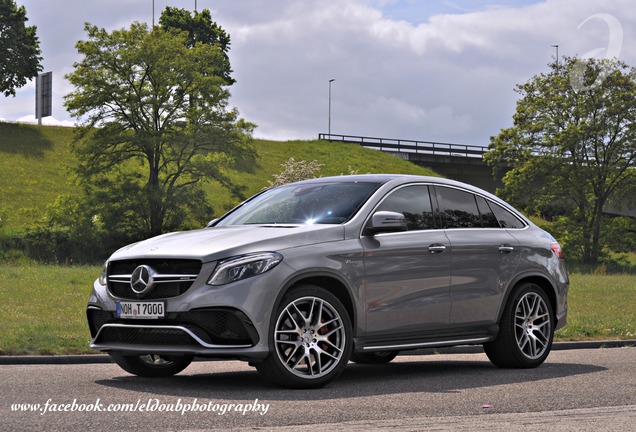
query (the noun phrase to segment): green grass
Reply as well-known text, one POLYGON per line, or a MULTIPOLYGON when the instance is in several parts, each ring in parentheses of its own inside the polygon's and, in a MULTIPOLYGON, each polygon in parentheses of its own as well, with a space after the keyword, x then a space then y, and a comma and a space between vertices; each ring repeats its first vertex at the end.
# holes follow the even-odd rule
POLYGON ((90 338, 86 320, 85 309, 94 279, 99 275, 101 267, 87 266, 66 267, 36 264, 15 264, 0 264, 0 355, 59 354, 77 354, 90 352, 88 346, 90 338))
POLYGON ((19 228, 29 223, 34 214, 38 214, 50 203, 54 202, 59 194, 72 192, 73 187, 70 181, 68 168, 75 162, 70 150, 70 143, 73 137, 73 129, 62 127, 40 127, 31 125, 0 123, 0 215, 4 220, 4 226, 10 229, 19 228))
MULTIPOLYGON (((0 355, 80 354, 93 352, 88 347, 90 338, 85 315, 85 308, 93 282, 101 270, 99 266, 66 267, 28 263, 15 264, 0 264, 0 355)), ((636 276, 609 275, 605 276, 572 274, 570 287, 568 325, 557 332, 557 341, 571 340, 636 339, 636 276)))
MULTIPOLYGON (((21 232, 35 218, 39 218, 47 205, 53 203, 60 194, 72 193, 77 190, 72 181, 71 169, 75 164, 75 158, 70 149, 74 131, 72 128, 0 123, 0 219, 0 227, 6 231, 21 232)), ((334 143, 315 141, 291 141, 285 142, 254 140, 254 147, 258 154, 257 166, 249 173, 232 171, 228 174, 237 184, 246 186, 245 196, 250 196, 267 186, 273 175, 281 172, 281 165, 292 156, 297 160, 316 161, 324 166, 320 172, 320 176, 347 174, 352 169, 360 173, 398 173, 428 175, 437 175, 433 171, 376 150, 366 149, 354 144, 334 143)), ((209 218, 218 217, 239 202, 215 182, 209 182, 205 188, 215 213, 209 218)))
POLYGON ((606 275, 584 274, 572 274, 569 295, 568 323, 566 327, 558 331, 556 336, 558 340, 587 340, 610 339, 636 339, 636 276, 630 275, 606 275))

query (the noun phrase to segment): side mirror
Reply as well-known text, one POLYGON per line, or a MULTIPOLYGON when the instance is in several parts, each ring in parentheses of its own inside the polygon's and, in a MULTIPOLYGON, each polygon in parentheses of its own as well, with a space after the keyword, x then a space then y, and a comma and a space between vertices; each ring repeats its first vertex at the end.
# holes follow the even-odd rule
POLYGON ((407 231, 407 226, 405 217, 402 213, 387 211, 378 211, 372 215, 370 222, 367 227, 366 232, 371 235, 386 232, 396 232, 407 231))
POLYGON ((206 228, 213 227, 219 219, 220 218, 217 218, 212 220, 207 223, 206 228))

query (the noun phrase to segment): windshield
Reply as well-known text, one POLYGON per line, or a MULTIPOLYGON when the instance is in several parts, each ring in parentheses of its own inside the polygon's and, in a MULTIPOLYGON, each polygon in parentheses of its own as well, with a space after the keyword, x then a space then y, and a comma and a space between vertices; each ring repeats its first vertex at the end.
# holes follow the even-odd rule
POLYGON ((332 183, 290 184, 268 190, 248 201, 221 219, 215 226, 220 226, 254 224, 340 224, 350 219, 367 199, 381 184, 372 182, 330 182, 332 183))

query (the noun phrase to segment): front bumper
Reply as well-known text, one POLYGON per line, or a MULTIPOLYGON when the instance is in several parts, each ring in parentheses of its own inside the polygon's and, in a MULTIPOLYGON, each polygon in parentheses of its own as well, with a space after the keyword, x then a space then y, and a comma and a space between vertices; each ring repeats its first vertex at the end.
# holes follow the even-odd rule
POLYGON ((121 299, 112 295, 105 286, 96 281, 87 308, 87 317, 92 339, 90 347, 97 350, 134 355, 149 354, 186 354, 204 357, 233 358, 259 361, 268 355, 267 333, 277 295, 292 271, 285 263, 281 263, 273 270, 261 275, 218 287, 205 284, 210 272, 204 268, 199 277, 185 293, 174 297, 162 299, 165 303, 166 317, 158 319, 121 319, 116 316, 116 301, 121 299))
POLYGON ((202 355, 211 353, 218 354, 220 350, 231 351, 252 348, 258 344, 259 336, 251 321, 241 312, 235 309, 223 308, 207 308, 178 313, 171 313, 163 320, 130 320, 118 319, 113 312, 104 311, 95 307, 89 307, 86 312, 93 340, 90 345, 92 349, 135 352, 172 353, 186 353, 202 355))

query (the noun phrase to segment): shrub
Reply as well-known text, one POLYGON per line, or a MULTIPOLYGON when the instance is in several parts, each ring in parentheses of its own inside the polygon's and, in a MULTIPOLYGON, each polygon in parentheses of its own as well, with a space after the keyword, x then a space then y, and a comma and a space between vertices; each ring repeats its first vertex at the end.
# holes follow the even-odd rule
POLYGON ((315 160, 309 162, 303 161, 297 161, 291 156, 285 163, 281 164, 283 168, 281 172, 273 175, 274 181, 268 180, 269 185, 268 188, 271 188, 285 184, 303 180, 315 178, 320 170, 325 164, 320 164, 315 160))

